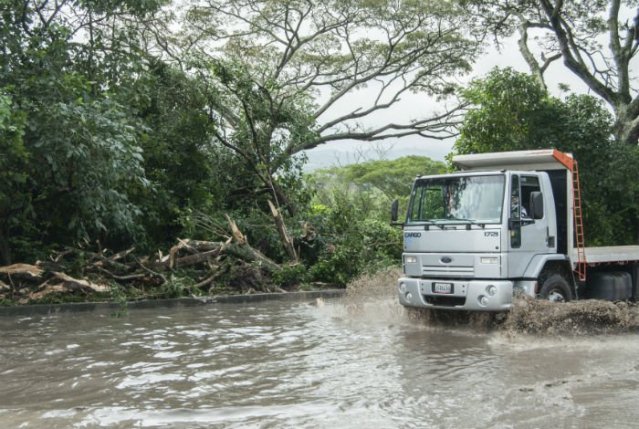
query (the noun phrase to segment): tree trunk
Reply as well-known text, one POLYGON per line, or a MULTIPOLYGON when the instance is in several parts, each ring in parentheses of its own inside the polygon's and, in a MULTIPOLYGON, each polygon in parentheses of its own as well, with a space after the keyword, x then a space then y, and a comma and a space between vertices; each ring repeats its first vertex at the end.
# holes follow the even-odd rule
POLYGON ((282 244, 292 261, 298 262, 299 260, 297 253, 294 247, 293 240, 290 236, 288 232, 285 224, 281 214, 274 204, 269 200, 268 203, 278 231, 282 244))
POLYGON ((616 120, 614 126, 614 134, 617 141, 630 145, 636 145, 639 137, 639 121, 634 113, 630 111, 629 106, 625 105, 617 105, 616 110, 616 120))
POLYGON ((0 263, 3 265, 10 265, 12 262, 12 256, 10 247, 8 239, 8 235, 6 230, 4 227, 0 227, 0 263))
POLYGON ((280 208, 284 207, 290 217, 295 216, 295 209, 291 203, 290 200, 273 180, 273 179, 269 177, 270 183, 266 183, 270 190, 270 192, 276 202, 276 206, 280 208))

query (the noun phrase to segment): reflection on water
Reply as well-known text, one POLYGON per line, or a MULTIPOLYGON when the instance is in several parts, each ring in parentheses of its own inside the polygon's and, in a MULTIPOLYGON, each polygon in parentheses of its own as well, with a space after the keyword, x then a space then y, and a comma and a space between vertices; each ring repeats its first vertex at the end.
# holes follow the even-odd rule
POLYGON ((454 428, 635 427, 639 417, 639 343, 635 335, 572 338, 509 336, 466 328, 434 327, 409 319, 394 300, 375 300, 357 307, 343 300, 314 303, 267 302, 256 305, 223 305, 130 311, 124 318, 114 318, 106 313, 60 314, 19 318, 0 317, 0 428, 137 427, 184 428, 279 428, 284 427, 337 428, 392 428, 431 427, 454 428))

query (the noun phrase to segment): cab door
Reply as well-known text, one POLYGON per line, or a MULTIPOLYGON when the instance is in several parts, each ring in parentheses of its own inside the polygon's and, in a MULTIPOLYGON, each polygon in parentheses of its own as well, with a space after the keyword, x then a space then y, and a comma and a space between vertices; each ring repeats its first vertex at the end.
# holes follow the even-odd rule
POLYGON ((545 206, 543 218, 534 220, 530 200, 532 193, 541 191, 539 176, 533 173, 528 174, 520 173, 511 175, 510 192, 510 206, 509 221, 510 243, 510 256, 508 266, 508 277, 513 278, 522 277, 525 270, 532 258, 536 255, 548 253, 548 221, 547 210, 545 206))

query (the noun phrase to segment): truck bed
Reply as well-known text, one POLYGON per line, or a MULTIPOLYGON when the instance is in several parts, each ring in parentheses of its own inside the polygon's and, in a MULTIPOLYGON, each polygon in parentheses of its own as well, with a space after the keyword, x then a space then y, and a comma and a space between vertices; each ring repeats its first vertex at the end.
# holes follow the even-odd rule
POLYGON ((589 264, 614 263, 621 263, 633 261, 639 261, 639 245, 630 245, 626 246, 593 247, 585 247, 586 262, 589 264))

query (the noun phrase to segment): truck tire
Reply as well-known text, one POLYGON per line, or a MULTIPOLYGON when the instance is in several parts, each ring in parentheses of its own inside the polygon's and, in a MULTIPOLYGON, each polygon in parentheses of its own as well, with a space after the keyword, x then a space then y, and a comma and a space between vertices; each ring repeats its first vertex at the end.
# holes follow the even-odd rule
POLYGON ((567 281, 559 274, 553 274, 544 281, 538 294, 538 298, 555 302, 566 302, 572 300, 572 296, 571 289, 567 281))

